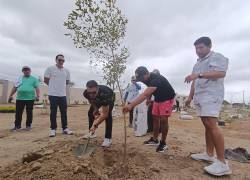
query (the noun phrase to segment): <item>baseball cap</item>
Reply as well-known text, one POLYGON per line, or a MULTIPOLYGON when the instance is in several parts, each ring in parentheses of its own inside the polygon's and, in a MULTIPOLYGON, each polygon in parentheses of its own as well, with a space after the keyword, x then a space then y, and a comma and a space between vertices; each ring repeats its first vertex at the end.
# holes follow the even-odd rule
POLYGON ((30 70, 32 69, 28 66, 23 66, 22 69, 22 71, 26 70, 30 70))
POLYGON ((136 79, 140 81, 143 77, 145 75, 149 73, 149 72, 146 67, 142 66, 138 67, 135 71, 136 77, 136 79))

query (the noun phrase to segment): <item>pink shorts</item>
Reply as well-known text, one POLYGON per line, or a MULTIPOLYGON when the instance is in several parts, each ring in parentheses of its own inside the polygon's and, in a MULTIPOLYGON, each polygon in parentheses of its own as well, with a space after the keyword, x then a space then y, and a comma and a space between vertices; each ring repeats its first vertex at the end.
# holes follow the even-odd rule
POLYGON ((157 116, 170 116, 172 112, 172 108, 174 103, 174 99, 170 99, 172 100, 168 100, 163 102, 155 102, 155 101, 153 102, 152 115, 157 116))

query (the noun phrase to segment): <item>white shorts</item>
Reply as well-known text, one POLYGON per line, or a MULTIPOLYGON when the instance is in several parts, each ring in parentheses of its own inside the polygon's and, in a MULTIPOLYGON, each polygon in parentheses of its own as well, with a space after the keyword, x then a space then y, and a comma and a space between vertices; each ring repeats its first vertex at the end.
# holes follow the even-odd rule
POLYGON ((218 102, 210 102, 206 103, 199 103, 195 104, 196 111, 198 116, 201 117, 219 117, 222 105, 222 103, 218 102))

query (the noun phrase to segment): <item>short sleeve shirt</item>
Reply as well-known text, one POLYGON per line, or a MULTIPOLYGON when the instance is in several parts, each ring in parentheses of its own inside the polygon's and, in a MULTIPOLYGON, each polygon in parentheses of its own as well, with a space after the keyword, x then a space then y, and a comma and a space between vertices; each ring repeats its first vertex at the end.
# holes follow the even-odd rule
POLYGON ((19 84, 18 82, 18 87, 16 87, 17 89, 17 95, 16 99, 19 100, 34 100, 36 96, 35 94, 35 90, 38 86, 39 88, 39 83, 38 79, 33 76, 25 77, 23 76, 20 80, 19 84))
POLYGON ((65 68, 58 68, 55 64, 55 66, 48 67, 45 72, 44 77, 49 78, 48 93, 49 96, 55 96, 62 97, 66 96, 66 82, 67 80, 70 81, 70 75, 69 71, 65 68))
MULTIPOLYGON (((202 101, 202 99, 205 101, 216 98, 221 100, 219 101, 223 101, 224 97, 224 78, 213 79, 209 79, 201 78, 195 80, 195 88, 194 101, 202 101)), ((224 57, 222 54, 211 51, 207 56, 201 59, 198 59, 193 69, 193 73, 199 74, 202 73, 212 71, 219 71, 226 72, 228 68, 228 58, 224 57)))
POLYGON ((173 88, 170 84, 166 78, 161 75, 153 74, 155 73, 150 73, 150 75, 149 79, 145 84, 149 87, 155 87, 157 88, 155 92, 153 94, 155 99, 153 100, 157 102, 162 102, 173 99, 175 96, 175 92, 173 88))
MULTIPOLYGON (((97 86, 99 87, 98 93, 94 101, 93 102, 94 105, 98 108, 100 108, 102 106, 113 106, 114 104, 115 99, 115 95, 114 91, 110 88, 106 86, 102 85, 97 86)), ((87 90, 85 90, 83 94, 85 98, 89 100, 89 97, 87 93, 87 90)))

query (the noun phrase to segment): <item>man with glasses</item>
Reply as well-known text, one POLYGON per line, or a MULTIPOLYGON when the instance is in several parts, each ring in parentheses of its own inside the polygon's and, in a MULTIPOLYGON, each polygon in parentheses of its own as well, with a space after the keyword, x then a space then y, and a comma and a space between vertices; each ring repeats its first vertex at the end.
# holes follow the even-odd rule
POLYGON ((13 98, 13 96, 17 91, 16 104, 15 125, 15 126, 11 131, 13 132, 18 130, 21 129, 22 116, 25 106, 26 108, 27 119, 26 122, 26 126, 25 130, 31 130, 33 117, 33 110, 34 100, 39 101, 40 92, 39 87, 39 83, 38 79, 31 75, 31 71, 30 67, 26 66, 25 65, 22 69, 23 75, 18 78, 14 84, 14 86, 9 97, 9 102, 11 102, 13 98))
POLYGON ((47 68, 44 75, 44 81, 48 86, 48 92, 50 104, 50 109, 51 111, 50 116, 51 128, 49 137, 55 137, 56 135, 57 123, 56 119, 57 111, 58 105, 60 110, 61 116, 62 132, 63 134, 72 135, 73 133, 72 131, 68 129, 67 124, 67 108, 66 89, 66 85, 69 84, 70 80, 70 74, 68 70, 63 66, 65 61, 64 56, 60 54, 56 56, 56 65, 47 68))
POLYGON ((172 112, 172 107, 174 102, 175 92, 174 90, 166 78, 160 75, 153 73, 149 73, 146 67, 141 66, 136 69, 135 74, 137 80, 142 82, 148 86, 148 88, 142 94, 129 104, 123 108, 123 112, 127 112, 132 110, 135 106, 141 103, 152 95, 154 96, 153 109, 152 107, 153 121, 153 137, 143 143, 146 145, 158 146, 155 152, 163 152, 167 149, 166 140, 167 135, 169 127, 168 123, 168 119, 172 112), (162 137, 160 143, 158 140, 159 130, 161 124, 162 137))
MULTIPOLYGON (((141 88, 139 84, 137 83, 136 82, 136 78, 137 77, 133 76, 131 78, 131 84, 128 85, 124 94, 124 102, 128 103, 129 104, 139 95, 139 91, 141 88)), ((129 127, 132 127, 133 119, 133 109, 132 109, 129 114, 129 127)))
POLYGON ((90 135, 89 133, 90 138, 96 137, 94 134, 99 125, 105 120, 105 136, 104 140, 102 144, 102 147, 110 147, 112 143, 112 123, 113 121, 112 116, 112 112, 114 104, 115 98, 115 94, 112 89, 106 86, 102 85, 98 85, 96 81, 92 80, 89 80, 86 85, 86 89, 83 94, 86 99, 88 99, 88 100, 91 105, 88 114, 90 135))

